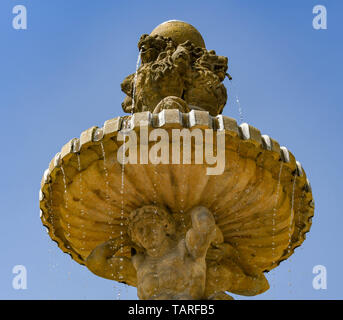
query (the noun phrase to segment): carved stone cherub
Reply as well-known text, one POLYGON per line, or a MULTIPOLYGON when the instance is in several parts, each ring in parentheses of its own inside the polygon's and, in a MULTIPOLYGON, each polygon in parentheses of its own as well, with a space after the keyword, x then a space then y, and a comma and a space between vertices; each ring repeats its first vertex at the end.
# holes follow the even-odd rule
POLYGON ((176 237, 175 222, 169 213, 164 209, 154 206, 146 206, 136 210, 131 213, 128 232, 133 244, 131 259, 115 255, 117 248, 111 247, 115 242, 111 241, 101 245, 94 249, 87 259, 86 264, 91 271, 104 277, 117 280, 121 278, 130 284, 137 285, 138 298, 143 299, 200 299, 204 298, 206 279, 206 254, 211 242, 216 240, 219 230, 216 226, 212 215, 205 207, 196 207, 191 210, 190 214, 192 222, 192 226, 187 232, 185 236, 180 239, 176 237), (133 267, 136 271, 136 280, 134 276, 133 267))
POLYGON ((237 255, 229 244, 223 243, 223 236, 210 211, 204 207, 199 206, 192 209, 189 213, 191 220, 191 226, 185 234, 179 234, 176 229, 176 225, 172 215, 162 208, 154 206, 145 206, 131 212, 128 230, 128 237, 125 244, 131 246, 132 254, 131 259, 120 255, 117 239, 105 243, 95 248, 86 260, 87 267, 94 273, 106 278, 128 283, 137 287, 137 291, 139 299, 212 299, 229 300, 233 299, 224 292, 230 289, 236 293, 251 295, 263 292, 266 286, 266 280, 263 276, 248 276, 235 261, 237 255))
POLYGON ((160 105, 156 110, 157 105, 165 98, 172 96, 167 105, 171 108, 170 103, 174 99, 177 103, 174 107, 179 109, 183 102, 189 107, 182 107, 182 112, 192 109, 205 110, 214 116, 221 113, 226 103, 227 97, 226 87, 222 84, 226 76, 231 77, 226 73, 228 60, 226 57, 216 55, 214 50, 209 51, 200 47, 196 47, 189 41, 177 45, 172 39, 163 37, 158 35, 151 36, 144 34, 140 39, 138 46, 141 56, 142 63, 135 78, 135 74, 131 74, 125 79, 121 85, 122 91, 128 95, 122 104, 124 112, 139 112, 143 111, 158 112, 164 108, 164 104, 160 105))
POLYGON ((205 207, 197 207, 192 209, 190 213, 192 222, 192 226, 187 232, 185 236, 180 239, 175 238, 175 224, 169 213, 162 209, 158 209, 156 214, 156 208, 149 206, 137 210, 133 214, 129 232, 133 241, 145 249, 145 253, 138 253, 132 257, 132 261, 134 266, 137 271, 138 287, 138 295, 140 299, 199 299, 204 298, 205 285, 206 281, 206 259, 207 250, 211 242, 215 240, 218 229, 215 228, 215 222, 211 213, 205 207))

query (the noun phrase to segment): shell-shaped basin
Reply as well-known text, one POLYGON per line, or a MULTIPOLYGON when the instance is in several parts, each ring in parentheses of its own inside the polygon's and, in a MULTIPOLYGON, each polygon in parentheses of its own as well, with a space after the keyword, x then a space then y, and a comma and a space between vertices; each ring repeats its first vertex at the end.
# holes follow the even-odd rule
MULTIPOLYGON (((165 207, 179 224, 179 230, 186 230, 190 224, 187 212, 198 204, 207 207, 213 214, 224 236, 224 241, 236 248, 244 264, 257 272, 269 271, 291 255, 296 247, 300 246, 310 228, 314 207, 311 188, 301 164, 295 160, 293 154, 270 137, 260 134, 259 130, 246 124, 238 126, 235 120, 221 115, 212 118, 207 112, 193 110, 188 113, 181 113, 177 110, 164 110, 157 114, 143 112, 106 121, 102 128, 93 127, 82 133, 80 139, 71 139, 52 160, 42 179, 40 194, 41 219, 50 236, 64 252, 68 254, 81 265, 96 246, 127 233, 127 219, 131 211, 142 206, 154 204, 165 207), (143 132, 151 134, 157 128, 162 129, 171 137, 174 129, 198 130, 205 138, 205 133, 213 132, 215 151, 217 141, 215 137, 219 134, 224 136, 225 163, 222 174, 208 175, 208 169, 216 166, 207 162, 195 163, 195 144, 191 149, 191 164, 179 163, 146 164, 140 149, 151 150, 157 141, 140 144, 143 132), (123 165, 119 162, 124 130, 127 135, 134 131, 137 138, 137 150, 131 150, 133 155, 137 155, 137 162, 123 165)), ((170 160, 172 157, 172 145, 169 141, 170 160)), ((131 256, 128 247, 124 254, 131 256)), ((199 150, 205 151, 205 142, 199 150)))

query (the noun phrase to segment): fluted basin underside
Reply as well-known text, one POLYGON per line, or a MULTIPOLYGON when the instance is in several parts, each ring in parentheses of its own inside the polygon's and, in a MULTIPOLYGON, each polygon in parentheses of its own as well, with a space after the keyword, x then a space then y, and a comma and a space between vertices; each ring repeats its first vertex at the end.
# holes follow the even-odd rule
MULTIPOLYGON (((237 250, 241 264, 254 274, 271 270, 293 253, 295 248, 300 246, 310 228, 314 209, 311 189, 305 173, 300 164, 286 148, 281 148, 276 141, 266 136, 262 136, 257 129, 247 125, 237 126, 236 120, 223 116, 212 117, 206 112, 194 110, 185 115, 176 110, 165 110, 158 114, 144 112, 128 117, 116 118, 105 122, 103 129, 94 127, 82 133, 80 139, 73 139, 62 148, 61 152, 54 157, 43 177, 40 194, 41 219, 50 236, 64 252, 70 254, 73 259, 82 264, 96 246, 127 233, 127 219, 131 211, 146 205, 157 205, 165 208, 172 214, 178 225, 178 232, 184 232, 189 228, 190 218, 186 213, 192 208, 200 205, 207 208, 213 213, 216 223, 222 231, 225 243, 229 243, 237 250), (140 128, 139 124, 143 119, 145 127, 151 132, 154 128, 162 128, 170 132, 174 128, 211 129, 215 132, 225 132, 225 171, 219 175, 207 175, 208 164, 129 164, 121 165, 117 158, 117 152, 123 142, 116 139, 122 127, 123 119, 129 122, 139 138, 140 128)), ((126 257, 131 255, 130 247, 124 247, 126 257)), ((149 149, 156 143, 149 142, 149 149)), ((191 153, 194 160, 194 146, 191 153)), ((137 154, 141 150, 138 145, 137 154)))

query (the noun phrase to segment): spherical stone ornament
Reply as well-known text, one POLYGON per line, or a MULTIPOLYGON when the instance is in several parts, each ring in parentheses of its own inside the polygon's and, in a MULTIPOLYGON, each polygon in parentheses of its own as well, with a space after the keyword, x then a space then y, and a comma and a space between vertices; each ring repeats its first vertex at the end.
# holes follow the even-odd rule
POLYGON ((192 42, 196 46, 200 47, 205 48, 205 43, 199 31, 194 27, 190 24, 182 21, 176 20, 171 20, 163 23, 159 25, 151 32, 151 36, 155 35, 159 35, 165 37, 169 37, 178 44, 181 44, 188 40, 192 42))

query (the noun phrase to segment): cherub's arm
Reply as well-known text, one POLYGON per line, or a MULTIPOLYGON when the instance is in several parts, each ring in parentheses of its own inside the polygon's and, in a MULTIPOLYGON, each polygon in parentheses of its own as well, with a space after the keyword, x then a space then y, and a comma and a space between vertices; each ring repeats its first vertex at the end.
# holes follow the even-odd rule
POLYGON ((186 234, 186 246, 189 252, 195 259, 197 258, 204 257, 206 254, 210 244, 216 237, 216 229, 214 217, 208 209, 204 207, 199 206, 192 209, 190 213, 192 222, 192 227, 186 234))
POLYGON ((237 249, 229 243, 213 243, 206 256, 207 262, 206 288, 205 293, 206 297, 212 296, 213 299, 221 299, 225 296, 221 297, 213 296, 216 292, 222 294, 222 292, 228 291, 236 294, 250 296, 256 295, 265 292, 270 287, 267 280, 263 273, 257 271, 241 262, 240 255, 237 249))
POLYGON ((136 285, 137 280, 136 275, 136 271, 131 261, 131 259, 123 256, 115 256, 115 254, 118 250, 116 240, 110 240, 110 241, 103 243, 96 247, 86 259, 86 265, 88 269, 92 272, 97 275, 111 280, 115 280, 120 282, 124 282, 130 285, 136 285))
MULTIPOLYGON (((253 296, 264 292, 269 289, 268 281, 262 272, 254 274, 247 274, 240 266, 230 258, 223 258, 220 262, 214 261, 207 261, 205 297, 210 297, 215 293, 228 291, 237 294, 247 296, 253 296)), ((212 299, 222 299, 218 297, 212 297, 212 299)))

